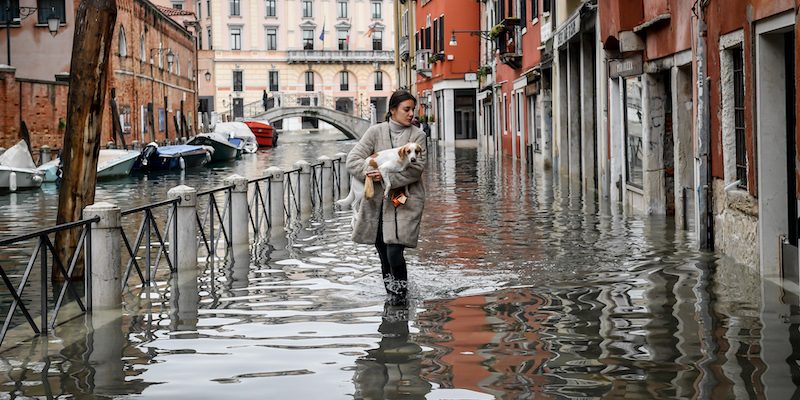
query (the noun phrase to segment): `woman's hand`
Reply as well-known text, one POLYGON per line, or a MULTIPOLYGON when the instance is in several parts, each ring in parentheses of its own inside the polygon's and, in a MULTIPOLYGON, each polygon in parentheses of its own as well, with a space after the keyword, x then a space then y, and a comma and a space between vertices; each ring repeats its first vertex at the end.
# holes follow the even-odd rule
POLYGON ((365 174, 369 179, 370 177, 373 181, 377 182, 382 180, 382 176, 380 171, 378 170, 373 170, 369 171, 365 174))

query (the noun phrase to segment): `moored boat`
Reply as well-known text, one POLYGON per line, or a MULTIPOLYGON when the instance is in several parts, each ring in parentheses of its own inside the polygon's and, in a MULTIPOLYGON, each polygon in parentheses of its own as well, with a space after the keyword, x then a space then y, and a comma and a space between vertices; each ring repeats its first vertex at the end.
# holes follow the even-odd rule
POLYGON ((278 135, 271 125, 260 121, 244 121, 243 123, 249 127, 255 136, 259 146, 266 147, 275 147, 277 144, 278 135))
POLYGON ((24 140, 23 139, 0 155, 0 191, 9 191, 13 192, 23 189, 32 189, 39 188, 43 181, 44 173, 37 170, 29 150, 27 144, 24 140))
POLYGON ((241 155, 242 149, 237 145, 228 140, 228 136, 224 134, 216 132, 212 132, 210 133, 201 133, 196 136, 186 144, 191 145, 211 146, 214 150, 211 161, 215 162, 224 161, 229 161, 234 159, 241 155))
POLYGON ((146 171, 161 170, 180 170, 193 168, 202 166, 211 161, 214 150, 211 146, 185 145, 158 146, 156 143, 150 143, 144 148, 134 164, 133 170, 142 170, 146 171))
POLYGON ((230 141, 236 141, 236 139, 242 142, 241 145, 244 153, 256 153, 258 146, 257 138, 247 124, 242 122, 222 122, 216 124, 214 127, 214 132, 222 134, 229 138, 230 141))

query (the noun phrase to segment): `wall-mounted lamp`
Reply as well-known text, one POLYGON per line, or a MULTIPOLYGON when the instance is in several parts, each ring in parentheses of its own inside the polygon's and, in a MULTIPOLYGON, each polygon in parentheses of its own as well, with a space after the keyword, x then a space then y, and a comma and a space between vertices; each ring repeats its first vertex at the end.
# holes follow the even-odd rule
POLYGON ((211 74, 209 70, 205 69, 199 69, 195 71, 199 74, 201 72, 205 71, 204 77, 207 82, 210 82, 211 78, 211 74))
POLYGON ((150 49, 151 53, 151 60, 154 50, 157 54, 161 54, 165 51, 167 51, 166 57, 167 59, 168 68, 172 69, 171 68, 173 64, 175 55, 171 50, 170 48, 152 48, 150 49))
POLYGON ((457 33, 468 33, 472 36, 478 36, 486 40, 491 40, 491 31, 469 30, 452 30, 451 39, 449 45, 454 47, 457 46, 457 43, 455 35, 457 33))

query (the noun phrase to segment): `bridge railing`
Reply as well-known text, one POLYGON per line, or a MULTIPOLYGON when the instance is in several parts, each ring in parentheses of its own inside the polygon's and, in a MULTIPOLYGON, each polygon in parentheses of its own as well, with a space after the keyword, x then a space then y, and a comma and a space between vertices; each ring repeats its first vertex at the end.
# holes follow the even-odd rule
MULTIPOLYGON (((272 108, 279 107, 311 106, 326 108, 336 110, 336 97, 331 93, 327 93, 320 91, 314 91, 312 92, 268 92, 266 105, 260 100, 248 103, 243 105, 241 117, 234 112, 234 116, 231 118, 231 110, 222 111, 218 113, 223 121, 231 120, 235 120, 239 118, 253 118, 272 108)), ((358 101, 356 98, 352 100, 358 101)))

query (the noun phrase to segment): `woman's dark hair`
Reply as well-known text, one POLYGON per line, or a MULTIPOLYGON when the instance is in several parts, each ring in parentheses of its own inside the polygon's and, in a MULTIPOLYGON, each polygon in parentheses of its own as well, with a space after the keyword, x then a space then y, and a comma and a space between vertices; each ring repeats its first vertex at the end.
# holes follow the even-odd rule
POLYGON ((417 105, 417 101, 415 97, 409 92, 405 90, 396 90, 391 96, 389 100, 389 104, 388 109, 390 110, 386 113, 385 120, 387 123, 391 116, 391 110, 395 109, 403 102, 407 100, 413 100, 415 106, 417 105))

